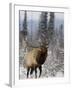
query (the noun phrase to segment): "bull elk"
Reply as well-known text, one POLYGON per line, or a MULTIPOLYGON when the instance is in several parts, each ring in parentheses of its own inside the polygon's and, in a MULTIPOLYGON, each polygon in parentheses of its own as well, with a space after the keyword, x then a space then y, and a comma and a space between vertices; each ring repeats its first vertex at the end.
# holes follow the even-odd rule
POLYGON ((40 72, 39 75, 40 78, 42 71, 42 66, 46 60, 47 56, 48 49, 48 45, 41 45, 43 46, 33 48, 31 51, 27 52, 27 53, 24 57, 24 61, 23 66, 27 68, 27 79, 29 76, 29 72, 31 76, 31 73, 32 75, 34 70, 35 72, 35 78, 37 78, 37 68, 38 68, 40 72))

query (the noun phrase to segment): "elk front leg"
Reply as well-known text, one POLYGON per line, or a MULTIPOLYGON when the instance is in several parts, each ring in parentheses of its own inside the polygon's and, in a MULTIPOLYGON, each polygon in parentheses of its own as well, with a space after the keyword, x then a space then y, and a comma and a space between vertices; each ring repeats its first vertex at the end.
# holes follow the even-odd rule
POLYGON ((40 78, 42 71, 42 66, 39 66, 40 73, 39 76, 40 78))

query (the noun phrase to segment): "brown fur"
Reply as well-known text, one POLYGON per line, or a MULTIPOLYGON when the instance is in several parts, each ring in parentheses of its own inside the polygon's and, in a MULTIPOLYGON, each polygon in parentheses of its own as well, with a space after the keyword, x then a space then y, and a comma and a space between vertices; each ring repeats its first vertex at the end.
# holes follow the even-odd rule
MULTIPOLYGON (((29 69, 31 69, 31 75, 35 69, 35 73, 36 75, 37 71, 36 69, 39 68, 39 70, 41 71, 41 67, 43 63, 44 64, 45 61, 47 56, 47 48, 45 47, 41 47, 39 48, 34 48, 29 52, 26 54, 24 58, 25 58, 25 59, 24 63, 26 64, 24 64, 27 69, 28 69, 28 73, 26 74, 29 74, 29 69)), ((42 73, 40 72, 40 74, 42 73)), ((28 78, 28 75, 27 76, 28 78)))

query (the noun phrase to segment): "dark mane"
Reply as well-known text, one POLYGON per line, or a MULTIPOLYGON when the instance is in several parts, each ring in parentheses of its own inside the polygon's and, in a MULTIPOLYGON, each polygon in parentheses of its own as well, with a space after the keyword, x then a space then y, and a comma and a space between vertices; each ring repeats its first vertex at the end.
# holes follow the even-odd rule
POLYGON ((38 52, 38 55, 36 59, 37 63, 41 65, 44 64, 45 61, 47 56, 47 48, 42 48, 41 51, 38 52))

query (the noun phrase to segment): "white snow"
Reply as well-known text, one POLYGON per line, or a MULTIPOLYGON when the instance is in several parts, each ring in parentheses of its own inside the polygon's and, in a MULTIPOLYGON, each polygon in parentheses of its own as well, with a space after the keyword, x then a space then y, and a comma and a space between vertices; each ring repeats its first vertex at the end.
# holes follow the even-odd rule
POLYGON ((61 71, 56 73, 56 77, 63 77, 64 75, 61 71))

